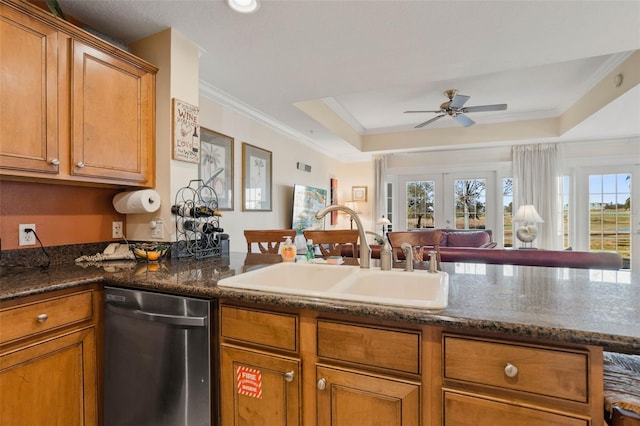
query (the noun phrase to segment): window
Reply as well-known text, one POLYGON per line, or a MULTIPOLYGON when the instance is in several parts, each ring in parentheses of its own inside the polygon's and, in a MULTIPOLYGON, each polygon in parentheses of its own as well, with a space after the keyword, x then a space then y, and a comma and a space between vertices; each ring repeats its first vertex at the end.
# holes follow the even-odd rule
POLYGON ((455 192, 455 229, 486 229, 486 179, 465 179, 463 180, 455 180, 454 184, 455 192))
POLYGON ((434 195, 435 181, 411 181, 406 183, 406 192, 407 202, 406 206, 407 218, 407 229, 413 229, 434 227, 434 195))
POLYGON ((630 261, 631 249, 631 173, 620 173, 616 174, 589 175, 589 249, 594 250, 616 251, 622 256, 627 268, 630 261))
POLYGON ((513 227, 512 222, 513 210, 513 182, 512 178, 505 178, 502 180, 503 204, 503 247, 513 247, 513 227))

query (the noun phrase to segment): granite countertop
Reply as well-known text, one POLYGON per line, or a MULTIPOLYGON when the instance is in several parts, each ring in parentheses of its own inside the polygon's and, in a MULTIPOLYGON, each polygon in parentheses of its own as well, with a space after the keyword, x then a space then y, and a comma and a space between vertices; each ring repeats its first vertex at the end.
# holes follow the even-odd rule
POLYGON ((279 256, 233 253, 228 257, 193 260, 174 260, 149 265, 132 261, 80 265, 72 264, 52 265, 46 272, 38 269, 3 268, 0 277, 0 301, 94 282, 206 298, 217 298, 271 305, 301 308, 359 316, 373 317, 407 323, 426 324, 558 341, 599 345, 608 350, 640 354, 640 276, 629 271, 613 271, 455 263, 443 263, 443 269, 450 274, 449 306, 445 309, 437 311, 289 295, 218 287, 216 283, 220 279, 280 261, 279 256))

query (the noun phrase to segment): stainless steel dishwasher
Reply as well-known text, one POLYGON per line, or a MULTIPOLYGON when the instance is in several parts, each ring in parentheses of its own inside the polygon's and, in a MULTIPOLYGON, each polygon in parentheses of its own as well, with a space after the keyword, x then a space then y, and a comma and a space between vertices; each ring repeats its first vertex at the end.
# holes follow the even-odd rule
POLYGON ((104 425, 110 426, 217 426, 217 378, 212 375, 213 356, 215 305, 212 301, 122 288, 105 287, 104 413, 104 425))

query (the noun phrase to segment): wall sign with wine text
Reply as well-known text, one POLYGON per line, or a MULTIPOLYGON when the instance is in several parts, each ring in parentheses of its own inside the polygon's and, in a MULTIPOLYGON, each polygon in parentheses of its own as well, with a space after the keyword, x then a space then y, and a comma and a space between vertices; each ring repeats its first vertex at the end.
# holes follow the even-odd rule
POLYGON ((172 135, 173 159, 193 163, 200 163, 200 131, 198 122, 199 108, 182 101, 174 98, 173 101, 173 130, 172 135))

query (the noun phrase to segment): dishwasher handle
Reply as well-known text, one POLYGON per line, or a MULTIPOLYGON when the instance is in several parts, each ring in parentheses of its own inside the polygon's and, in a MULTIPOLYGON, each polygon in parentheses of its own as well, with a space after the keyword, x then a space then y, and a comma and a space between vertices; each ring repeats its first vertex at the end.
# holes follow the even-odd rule
POLYGON ((195 317, 163 314, 148 312, 136 309, 129 309, 118 307, 108 303, 106 303, 106 309, 115 313, 132 318, 136 319, 156 322, 174 325, 190 327, 203 327, 207 325, 207 316, 201 317, 195 317))

